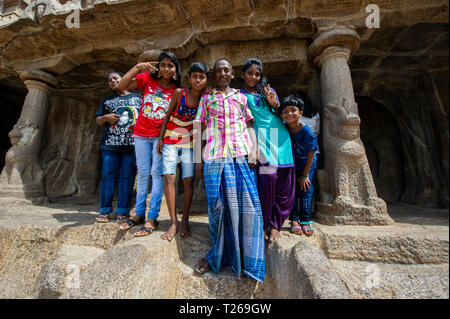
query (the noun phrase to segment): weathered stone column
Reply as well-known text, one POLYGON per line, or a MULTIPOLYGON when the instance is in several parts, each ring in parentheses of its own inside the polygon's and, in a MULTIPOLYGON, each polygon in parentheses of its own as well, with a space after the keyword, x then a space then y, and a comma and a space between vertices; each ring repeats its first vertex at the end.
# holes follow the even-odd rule
POLYGON ((16 198, 27 199, 33 202, 42 202, 45 198, 44 175, 40 162, 41 143, 46 123, 49 100, 52 90, 52 86, 56 85, 57 79, 48 73, 38 70, 21 71, 20 77, 24 82, 28 90, 23 106, 20 118, 9 135, 12 146, 7 153, 5 159, 5 166, 0 177, 0 197, 16 198))
POLYGON ((350 71, 348 64, 350 55, 359 48, 360 38, 356 31, 348 28, 337 28, 321 32, 311 45, 309 49, 309 56, 316 66, 321 69, 320 78, 323 126, 324 169, 319 171, 317 175, 319 180, 320 194, 316 217, 319 222, 327 224, 379 225, 392 224, 393 220, 388 216, 386 204, 377 194, 363 144, 360 138, 360 120, 357 106, 355 102, 350 71))

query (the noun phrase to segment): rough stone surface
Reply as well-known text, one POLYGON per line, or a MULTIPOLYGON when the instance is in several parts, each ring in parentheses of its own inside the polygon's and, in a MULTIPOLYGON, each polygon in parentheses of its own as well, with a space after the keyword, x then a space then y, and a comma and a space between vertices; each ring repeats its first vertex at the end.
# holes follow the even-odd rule
POLYGON ((321 246, 328 258, 348 260, 360 260, 407 264, 444 264, 449 262, 448 210, 436 210, 431 214, 425 210, 411 206, 398 205, 389 207, 389 210, 395 218, 396 224, 388 226, 379 226, 375 227, 365 226, 349 226, 333 227, 325 225, 318 225, 318 230, 321 234, 321 246))
POLYGON ((26 202, 1 201, 0 222, 0 298, 256 298, 401 298, 441 298, 448 287, 448 263, 434 264, 422 264, 415 256, 414 265, 405 264, 413 254, 424 255, 420 246, 426 243, 433 254, 445 252, 444 245, 437 246, 440 237, 447 237, 446 245, 448 257, 448 212, 446 219, 441 210, 432 212, 433 218, 422 210, 413 215, 414 207, 397 207, 393 214, 398 222, 391 226, 368 227, 315 225, 316 233, 311 237, 293 235, 287 232, 287 222, 279 238, 266 249, 266 281, 261 284, 245 277, 239 279, 230 268, 223 269, 218 274, 208 273, 200 277, 193 272, 194 263, 207 252, 209 247, 208 218, 202 214, 192 214, 190 220, 192 237, 182 238, 177 235, 170 244, 159 237, 170 226, 166 205, 162 206, 160 227, 150 236, 137 239, 133 235, 139 227, 134 227, 127 232, 119 231, 117 223, 94 224, 98 204, 91 198, 81 198, 71 203, 65 200, 34 207, 26 202), (370 264, 377 264, 393 283, 384 285, 381 290, 362 291, 361 282, 365 283, 366 267, 370 264), (418 233, 418 227, 414 228, 414 223, 421 224, 421 229, 429 230, 428 235, 416 236, 414 243, 408 244, 412 232, 418 233), (384 255, 379 243, 389 239, 397 244, 386 248, 384 255), (386 259, 374 259, 371 253, 386 256, 390 254, 401 257, 386 259), (408 218, 397 211, 406 209, 408 218), (355 249, 365 252, 355 256, 355 249), (386 267, 379 261, 390 261, 386 267), (358 271, 357 275, 351 276, 351 270, 358 271), (410 281, 404 276, 415 276, 410 281), (348 255, 353 260, 344 260, 348 255), (426 272, 433 271, 433 276, 426 272))
POLYGON ((52 299, 61 297, 61 293, 66 287, 70 287, 67 289, 78 289, 81 285, 79 277, 80 272, 86 268, 90 264, 95 261, 95 259, 105 252, 103 249, 92 247, 62 244, 54 259, 50 259, 44 266, 40 275, 39 284, 40 291, 39 292, 37 298, 44 299, 52 299))
POLYGON ((362 261, 352 261, 330 260, 349 290, 352 297, 359 299, 449 299, 449 268, 448 264, 438 265, 404 265, 381 263, 373 263, 362 261))
POLYGON ((284 236, 273 243, 268 250, 267 254, 268 258, 268 263, 267 267, 276 286, 278 294, 280 298, 322 298, 326 299, 335 298, 351 298, 344 284, 328 260, 320 249, 306 240, 302 239, 297 241, 293 236, 284 236))

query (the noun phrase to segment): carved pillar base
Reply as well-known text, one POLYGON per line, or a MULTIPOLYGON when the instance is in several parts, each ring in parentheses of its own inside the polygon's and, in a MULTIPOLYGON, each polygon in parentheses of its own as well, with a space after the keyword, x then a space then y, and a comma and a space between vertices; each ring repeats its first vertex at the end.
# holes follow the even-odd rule
POLYGON ((4 198, 17 198, 30 200, 34 203, 40 203, 46 201, 46 197, 44 183, 44 173, 41 167, 39 158, 41 149, 41 144, 46 122, 49 99, 52 91, 52 86, 56 85, 56 79, 49 74, 38 70, 32 70, 21 73, 21 77, 28 89, 28 93, 25 99, 20 119, 9 134, 12 146, 7 153, 5 159, 5 166, 0 176, 0 195, 4 198))
POLYGON ((359 46, 359 36, 355 31, 347 28, 339 28, 321 32, 309 48, 309 57, 321 70, 321 97, 323 109, 323 119, 324 169, 317 172, 320 190, 320 196, 319 201, 316 205, 317 210, 316 219, 320 222, 326 224, 375 225, 385 225, 394 223, 387 213, 387 205, 377 194, 363 144, 360 138, 360 120, 357 106, 355 102, 351 77, 348 61, 351 53, 357 50, 359 46))

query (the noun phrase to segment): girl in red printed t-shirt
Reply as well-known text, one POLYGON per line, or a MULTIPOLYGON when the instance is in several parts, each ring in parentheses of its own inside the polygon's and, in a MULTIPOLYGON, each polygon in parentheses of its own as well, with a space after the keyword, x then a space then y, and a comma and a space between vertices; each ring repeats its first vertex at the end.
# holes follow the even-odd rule
POLYGON ((147 62, 139 63, 126 73, 120 82, 119 87, 129 90, 138 88, 143 90, 143 102, 134 128, 133 135, 135 142, 135 147, 137 170, 137 182, 136 215, 129 219, 119 227, 126 230, 137 224, 145 223, 134 235, 138 237, 149 235, 157 228, 163 189, 162 166, 161 156, 156 149, 162 124, 169 107, 169 103, 176 88, 180 86, 181 72, 178 61, 175 55, 168 51, 163 51, 159 56, 157 62, 147 62), (152 188, 147 220, 145 221, 146 202, 150 172, 152 176, 152 188))

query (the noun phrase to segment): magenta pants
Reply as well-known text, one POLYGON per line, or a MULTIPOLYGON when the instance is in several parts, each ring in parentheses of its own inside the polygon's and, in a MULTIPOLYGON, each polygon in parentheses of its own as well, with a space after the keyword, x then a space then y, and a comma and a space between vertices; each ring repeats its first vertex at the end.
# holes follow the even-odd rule
POLYGON ((263 166, 257 168, 257 177, 258 191, 263 214, 264 226, 265 230, 270 224, 279 231, 280 231, 285 221, 289 216, 294 204, 295 196, 295 167, 279 168, 271 166, 269 167, 261 167, 263 166))

